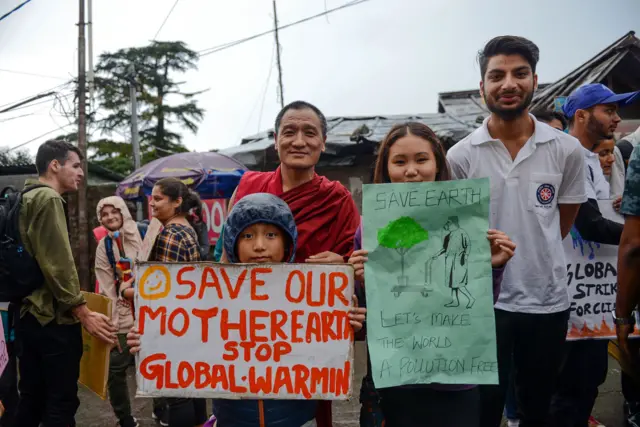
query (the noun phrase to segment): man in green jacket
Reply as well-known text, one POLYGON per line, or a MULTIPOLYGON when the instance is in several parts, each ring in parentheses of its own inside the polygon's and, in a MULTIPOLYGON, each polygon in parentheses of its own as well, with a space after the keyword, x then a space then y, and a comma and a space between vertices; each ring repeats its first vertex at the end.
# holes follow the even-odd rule
POLYGON ((15 330, 20 379, 19 387, 20 395, 15 425, 23 427, 66 427, 75 425, 74 417, 79 404, 77 393, 80 360, 83 352, 81 325, 92 335, 113 345, 116 329, 107 317, 88 309, 82 295, 69 240, 65 215, 61 194, 76 190, 84 177, 80 151, 75 146, 59 141, 48 141, 39 147, 36 158, 36 166, 39 176, 37 180, 27 180, 26 185, 41 184, 47 185, 25 193, 21 203, 19 220, 21 237, 26 250, 36 259, 44 277, 44 284, 23 300, 15 330))

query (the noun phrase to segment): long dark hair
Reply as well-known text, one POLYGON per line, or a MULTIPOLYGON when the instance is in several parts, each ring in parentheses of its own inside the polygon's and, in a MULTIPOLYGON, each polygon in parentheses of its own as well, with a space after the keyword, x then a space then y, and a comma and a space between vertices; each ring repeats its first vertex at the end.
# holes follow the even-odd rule
POLYGON ((390 147, 401 138, 410 135, 415 136, 430 142, 435 158, 438 171, 436 175, 435 181, 446 181, 451 180, 451 174, 449 165, 446 159, 444 147, 435 134, 427 125, 417 122, 407 122, 392 127, 381 143, 375 167, 373 183, 391 183, 388 171, 388 162, 390 147))
POLYGON ((181 181, 175 178, 163 178, 155 183, 155 186, 158 186, 163 194, 167 196, 172 201, 176 201, 181 197, 182 201, 175 214, 183 215, 187 215, 187 218, 191 223, 191 220, 188 214, 191 209, 200 207, 201 202, 198 194, 191 190, 181 181))

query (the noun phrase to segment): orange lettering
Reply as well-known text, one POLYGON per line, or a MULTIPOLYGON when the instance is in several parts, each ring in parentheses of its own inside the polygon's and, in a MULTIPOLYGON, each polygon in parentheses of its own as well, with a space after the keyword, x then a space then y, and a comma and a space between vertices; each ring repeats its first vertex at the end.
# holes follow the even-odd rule
POLYGON ((243 352, 244 356, 243 356, 245 361, 248 362, 251 360, 251 349, 252 349, 257 345, 253 342, 244 341, 239 344, 243 349, 245 351, 243 352))
POLYGON ((349 306, 349 300, 343 295, 349 283, 348 277, 344 273, 340 272, 329 272, 329 289, 328 302, 329 306, 334 307, 336 303, 336 297, 340 300, 344 306, 349 306), (337 279, 341 279, 341 285, 337 288, 337 279))
POLYGON ((183 336, 187 331, 189 327, 190 321, 187 311, 183 308, 178 308, 173 311, 169 317, 168 327, 169 331, 177 337, 183 336), (175 326, 175 319, 177 315, 182 315, 183 321, 182 327, 179 331, 175 326))
POLYGON ((265 362, 267 361, 271 358, 272 350, 269 344, 260 344, 257 348, 255 354, 256 359, 261 362, 265 362))
POLYGON ((249 330, 250 340, 256 342, 267 342, 269 341, 268 337, 264 336, 259 336, 258 331, 266 329, 266 323, 259 323, 258 318, 269 318, 269 312, 261 310, 251 310, 249 313, 249 330))
POLYGON ((168 389, 176 389, 180 388, 178 383, 171 382, 171 370, 172 362, 167 360, 164 373, 165 375, 165 387, 168 389))
POLYGON ((302 272, 298 270, 294 270, 290 272, 286 283, 285 296, 287 300, 293 303, 299 303, 303 301, 305 295, 304 290, 305 285, 304 282, 304 276, 302 272), (298 283, 301 285, 298 291, 298 294, 295 298, 292 294, 292 283, 294 276, 298 279, 298 283))
POLYGON ((235 299, 238 297, 241 286, 245 279, 247 275, 247 271, 245 268, 238 277, 236 283, 235 287, 232 287, 231 282, 227 273, 224 267, 220 267, 220 272, 226 284, 227 288, 229 292, 230 299, 235 299))
POLYGON ((307 304, 311 307, 319 307, 325 305, 326 291, 326 273, 320 273, 319 297, 318 301, 313 301, 313 289, 314 291, 313 282, 313 271, 308 271, 307 276, 306 290, 307 304))
POLYGON ((229 390, 229 383, 225 366, 221 365, 215 365, 212 367, 211 384, 211 388, 216 389, 219 383, 222 390, 229 390))
POLYGON ((264 301, 269 299, 269 296, 266 294, 257 294, 257 286, 264 286, 265 281, 257 278, 257 274, 268 274, 272 272, 272 268, 253 268, 251 271, 251 299, 255 301, 258 300, 264 301))
POLYGON ((180 269, 177 274, 177 283, 181 286, 186 285, 190 287, 190 291, 186 294, 182 295, 177 295, 176 298, 179 299, 190 299, 195 294, 196 290, 196 286, 195 282, 188 280, 184 280, 182 277, 183 273, 189 272, 195 270, 195 266, 185 266, 180 269))
POLYGON ((239 323, 233 323, 229 322, 229 313, 227 309, 222 310, 220 325, 221 336, 224 341, 229 340, 229 330, 238 330, 239 332, 241 341, 245 341, 247 338, 247 327, 246 310, 240 310, 239 315, 240 316, 239 323))
POLYGON ((251 393, 256 394, 261 392, 265 394, 270 394, 272 390, 272 367, 268 366, 265 369, 265 373, 266 372, 264 376, 256 376, 256 369, 253 365, 249 369, 249 385, 251 393))
POLYGON ((292 336, 291 341, 294 343, 302 343, 303 339, 297 335, 298 333, 303 327, 298 318, 300 316, 304 315, 304 311, 300 310, 295 310, 291 312, 292 316, 292 336))
POLYGON ((236 361, 239 355, 237 347, 238 347, 238 343, 234 341, 227 341, 224 345, 225 352, 223 355, 223 359, 226 361, 236 361))
POLYGON ((298 364, 291 367, 295 377, 294 382, 294 393, 299 395, 303 395, 307 399, 311 399, 312 395, 309 391, 307 384, 307 379, 308 381, 310 375, 309 371, 307 367, 303 365, 298 364))
POLYGON ((336 395, 338 396, 347 394, 349 389, 349 383, 351 376, 351 365, 349 359, 345 363, 344 369, 336 369, 336 395))
MULTIPOLYGON (((322 339, 324 343, 330 340, 337 340, 338 338, 337 334, 333 329, 333 325, 335 318, 334 313, 326 311, 321 312, 322 324, 322 339)), ((336 322, 336 326, 338 326, 338 322, 336 322)))
POLYGON ((211 380, 210 365, 204 362, 196 362, 195 367, 195 385, 196 389, 203 389, 207 387, 211 384, 211 380))
POLYGON ((273 388, 273 393, 277 394, 279 392, 280 388, 285 387, 288 393, 291 394, 293 393, 293 386, 291 382, 291 376, 289 371, 289 367, 283 366, 279 366, 276 370, 276 377, 273 388))
POLYGON ((166 307, 159 307, 156 311, 152 310, 149 306, 140 306, 140 312, 139 331, 140 335, 144 335, 145 328, 146 314, 152 320, 153 320, 160 316, 160 335, 164 335, 166 332, 166 319, 167 311, 166 307))
POLYGON ((292 347, 288 342, 284 342, 280 341, 282 342, 277 342, 272 346, 274 347, 273 352, 273 357, 275 362, 280 362, 282 356, 291 353, 292 349, 292 347))
POLYGON ((192 314, 197 317, 201 318, 201 323, 202 343, 208 343, 209 327, 209 319, 213 318, 213 317, 217 316, 218 312, 218 307, 214 307, 206 310, 196 309, 192 309, 192 314))
POLYGON ((195 372, 193 368, 189 362, 184 361, 179 363, 178 370, 178 383, 181 389, 188 388, 193 382, 195 378, 195 372))
POLYGON ((247 392, 247 388, 243 386, 236 385, 235 366, 231 365, 230 367, 229 365, 229 379, 230 385, 229 390, 233 393, 245 393, 247 392))
POLYGON ((308 318, 307 326, 306 331, 306 342, 309 343, 313 340, 316 342, 327 342, 322 340, 321 329, 321 318, 318 312, 310 312, 308 318))
POLYGON ((166 354, 162 353, 159 353, 148 356, 140 362, 140 367, 139 367, 141 375, 146 379, 150 381, 156 381, 156 389, 162 389, 164 383, 163 381, 164 377, 163 366, 160 364, 153 364, 154 362, 159 361, 163 361, 167 358, 166 354))
POLYGON ((313 367, 311 370, 311 393, 316 395, 319 384, 322 386, 322 394, 327 394, 329 390, 328 378, 329 376, 329 369, 325 367, 326 368, 320 368, 313 367))
POLYGON ((219 300, 223 298, 222 293, 217 275, 216 276, 215 270, 210 267, 204 267, 201 279, 201 284, 198 297, 199 299, 203 298, 206 288, 215 288, 217 292, 219 300))
POLYGON ((287 341, 287 336, 283 328, 286 324, 287 320, 287 313, 283 310, 274 310, 271 313, 270 321, 271 320, 270 328, 271 332, 271 340, 275 341, 279 338, 287 341))

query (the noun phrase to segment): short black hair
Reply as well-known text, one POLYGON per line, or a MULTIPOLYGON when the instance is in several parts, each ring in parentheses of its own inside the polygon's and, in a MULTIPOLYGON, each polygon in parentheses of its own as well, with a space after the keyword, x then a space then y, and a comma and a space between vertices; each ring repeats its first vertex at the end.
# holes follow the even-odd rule
POLYGON ((537 64, 539 60, 539 49, 536 44, 525 38, 517 36, 500 36, 494 38, 488 42, 482 50, 478 54, 478 60, 480 67, 482 81, 484 78, 490 58, 499 55, 519 55, 526 59, 532 69, 532 72, 535 73, 537 64))
POLYGON ((53 160, 57 160, 63 166, 69 156, 70 151, 76 153, 81 160, 85 159, 79 148, 67 142, 58 140, 49 140, 42 144, 38 149, 36 156, 36 169, 39 176, 44 176, 46 173, 50 164, 53 160))
POLYGON ((563 129, 567 128, 568 123, 567 119, 565 115, 559 112, 551 110, 538 109, 531 112, 538 120, 548 124, 549 123, 554 120, 557 120, 561 122, 563 129))
POLYGON ((279 128, 283 117, 288 110, 300 110, 309 109, 313 111, 318 117, 321 123, 322 134, 325 139, 327 135, 328 126, 326 118, 322 112, 317 107, 312 104, 305 101, 298 100, 290 103, 282 108, 278 114, 275 121, 275 128, 274 130, 275 134, 278 134, 279 128))

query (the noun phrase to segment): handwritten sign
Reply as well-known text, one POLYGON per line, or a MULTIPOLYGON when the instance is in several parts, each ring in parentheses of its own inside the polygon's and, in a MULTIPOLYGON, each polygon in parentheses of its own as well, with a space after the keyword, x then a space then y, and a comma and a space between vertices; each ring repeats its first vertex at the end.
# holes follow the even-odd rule
MULTIPOLYGON (((571 303, 569 325, 567 340, 598 339, 616 339, 616 332, 611 313, 615 308, 615 303, 618 285, 617 280, 617 266, 618 246, 601 244, 584 240, 574 227, 563 242, 564 249, 567 260, 568 278, 568 290, 571 303)), ((612 200, 602 200, 598 202, 601 213, 605 218, 624 224, 624 219, 612 207, 612 200)), ((634 334, 639 335, 637 327, 634 334)))
MULTIPOLYGON (((93 337, 84 328, 82 329, 83 339, 83 354, 80 363, 80 370, 79 383, 85 386, 90 390, 97 394, 101 399, 105 400, 107 396, 107 384, 111 346, 97 338, 93 337)), ((82 293, 87 303, 89 310, 103 314, 110 317, 112 313, 111 306, 112 302, 110 298, 100 295, 83 291, 82 293)))
POLYGON ((367 309, 368 344, 375 386, 379 388, 411 384, 446 383, 451 384, 498 384, 498 379, 490 247, 487 237, 489 210, 489 180, 482 179, 427 183, 365 185, 363 193, 363 244, 369 255, 365 270, 367 309))
POLYGON ((139 396, 200 397, 221 397, 226 398, 255 397, 271 399, 311 399, 346 400, 352 395, 353 357, 353 332, 348 317, 353 291, 353 268, 349 265, 274 264, 237 265, 206 263, 182 264, 140 263, 137 267, 136 307, 141 337, 141 351, 137 359, 137 391, 139 396))

